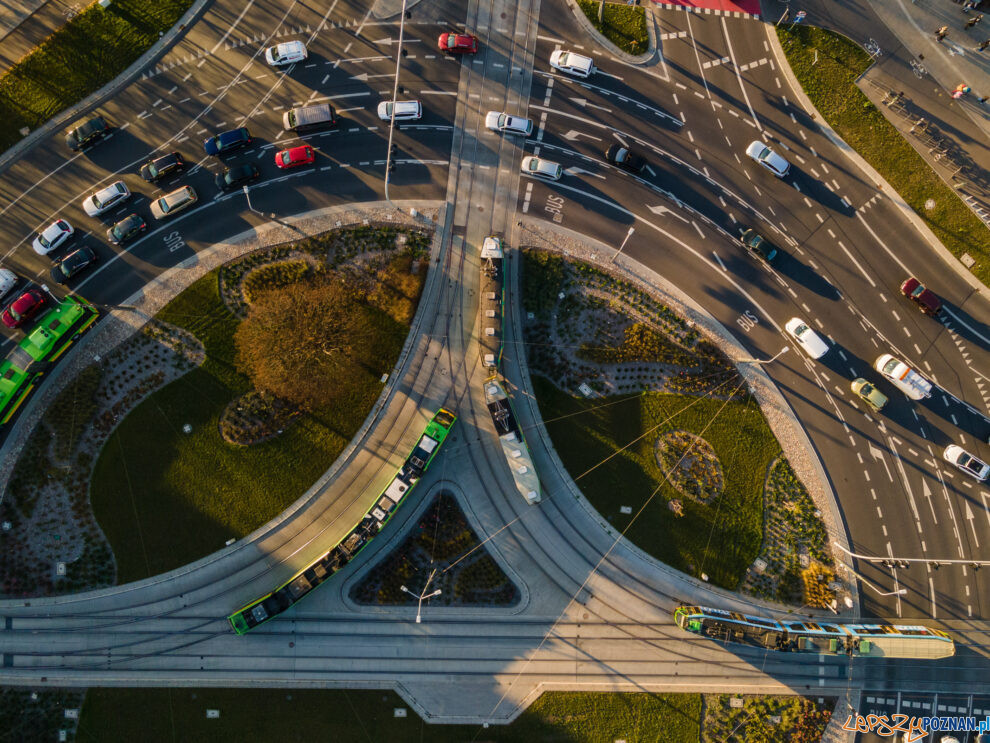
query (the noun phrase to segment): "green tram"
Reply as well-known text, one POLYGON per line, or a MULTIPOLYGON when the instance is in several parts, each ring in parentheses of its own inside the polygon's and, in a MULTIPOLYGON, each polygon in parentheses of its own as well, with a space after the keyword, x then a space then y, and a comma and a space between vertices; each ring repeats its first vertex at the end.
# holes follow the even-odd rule
POLYGON ((429 466, 456 420, 456 415, 442 407, 430 421, 412 452, 371 508, 354 528, 337 544, 274 591, 252 602, 228 617, 229 621, 236 634, 243 634, 287 610, 349 563, 383 528, 429 466))
POLYGON ((73 342, 95 322, 99 314, 95 307, 73 296, 69 296, 44 314, 31 332, 11 351, 0 365, 0 424, 7 424, 36 385, 38 379, 51 364, 67 351, 73 342))

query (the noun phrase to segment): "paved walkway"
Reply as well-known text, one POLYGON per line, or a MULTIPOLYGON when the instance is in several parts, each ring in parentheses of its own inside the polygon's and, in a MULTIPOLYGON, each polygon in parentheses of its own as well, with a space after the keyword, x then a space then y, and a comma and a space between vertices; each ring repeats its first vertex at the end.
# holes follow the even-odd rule
POLYGON ((851 0, 839 4, 828 0, 763 0, 764 18, 776 22, 786 10, 791 22, 799 10, 808 13, 805 22, 839 31, 859 43, 878 60, 859 82, 860 86, 945 181, 958 192, 980 218, 990 227, 990 100, 981 105, 978 98, 990 95, 990 48, 982 52, 974 50, 981 41, 990 38, 990 4, 982 10, 987 17, 970 29, 963 28, 967 19, 981 12, 962 13, 962 6, 951 0, 851 0), (971 86, 971 93, 956 101, 950 95, 960 82, 971 86), (933 32, 944 25, 950 27, 944 42, 937 42, 933 32))
POLYGON ((80 0, 26 0, 22 2, 11 2, 11 0, 0 0, 0 74, 4 73, 20 60, 32 51, 82 9, 87 3, 80 0))

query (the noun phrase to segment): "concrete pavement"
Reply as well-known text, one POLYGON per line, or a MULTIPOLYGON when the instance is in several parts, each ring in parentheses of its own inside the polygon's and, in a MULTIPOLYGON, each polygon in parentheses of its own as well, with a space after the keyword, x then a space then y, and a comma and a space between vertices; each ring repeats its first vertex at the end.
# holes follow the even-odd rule
POLYGON ((807 11, 806 23, 833 29, 852 38, 877 60, 859 83, 861 88, 948 184, 957 190, 978 217, 990 227, 990 101, 981 105, 977 99, 990 95, 990 50, 976 51, 979 42, 990 37, 990 10, 984 9, 988 17, 968 30, 963 26, 969 16, 961 11, 961 5, 949 0, 872 0, 852 0, 846 4, 819 0, 788 1, 764 0, 765 18, 775 23, 788 10, 787 22, 792 22, 797 11, 807 11), (961 82, 971 86, 972 92, 960 100, 952 100, 951 93, 961 82), (943 43, 936 42, 934 31, 948 25, 949 32, 943 43), (889 92, 904 94, 891 106, 882 101, 889 92), (911 128, 922 117, 928 126, 912 133, 911 128))

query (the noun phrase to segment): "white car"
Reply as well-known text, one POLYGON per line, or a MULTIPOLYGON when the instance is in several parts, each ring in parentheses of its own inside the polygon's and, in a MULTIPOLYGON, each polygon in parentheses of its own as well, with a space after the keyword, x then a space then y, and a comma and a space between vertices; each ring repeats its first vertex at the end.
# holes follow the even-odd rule
POLYGON ((74 234, 74 229, 66 220, 58 219, 37 235, 32 244, 34 251, 39 255, 47 255, 54 251, 67 241, 74 234))
POLYGON ((562 166, 557 163, 534 156, 527 156, 522 159, 521 166, 521 171, 524 173, 537 176, 545 177, 555 181, 560 179, 563 172, 562 166))
POLYGON ((825 341, 812 329, 802 320, 798 318, 793 318, 785 324, 786 330, 795 340, 805 353, 806 353, 813 359, 818 359, 825 355, 828 351, 829 347, 825 341))
POLYGON ((529 119, 495 111, 491 111, 486 114, 485 124, 487 128, 491 130, 508 134, 516 134, 527 137, 531 135, 533 130, 533 122, 529 119))
POLYGON ((398 101, 393 103, 392 101, 382 101, 379 105, 377 111, 379 118, 384 121, 391 121, 394 112, 394 121, 417 120, 422 117, 422 105, 420 101, 413 100, 411 101, 398 101))
POLYGON ((556 70, 582 78, 587 78, 595 71, 594 62, 592 58, 567 51, 557 50, 552 53, 550 57, 550 65, 556 70))
POLYGON ((752 159, 778 177, 783 178, 789 172, 790 164, 783 158, 762 142, 758 141, 754 141, 746 148, 746 154, 752 159))
POLYGON ((265 57, 268 64, 274 67, 279 67, 288 65, 303 61, 308 58, 308 52, 305 44, 301 41, 296 40, 281 43, 265 50, 265 57))
POLYGON ((981 482, 986 480, 990 474, 990 465, 970 454, 957 445, 948 445, 943 452, 943 459, 956 467, 968 475, 981 482))
POLYGON ((932 383, 906 364, 890 354, 883 354, 876 360, 874 368, 911 399, 916 400, 931 397, 932 391, 932 383))
POLYGON ((113 183, 106 187, 87 197, 83 201, 83 207, 88 216, 94 217, 104 213, 131 196, 130 192, 122 180, 113 183))

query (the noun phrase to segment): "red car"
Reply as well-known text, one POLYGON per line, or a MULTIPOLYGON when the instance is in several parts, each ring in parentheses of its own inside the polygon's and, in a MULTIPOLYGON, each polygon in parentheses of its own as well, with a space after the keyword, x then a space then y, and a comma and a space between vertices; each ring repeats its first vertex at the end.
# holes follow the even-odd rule
POLYGON ((916 303, 921 311, 927 315, 934 316, 938 314, 941 308, 942 303, 938 296, 924 286, 915 277, 911 277, 904 281, 900 288, 902 294, 909 299, 916 303))
POLYGON ((22 294, 4 310, 0 318, 5 326, 12 329, 17 328, 36 314, 46 303, 45 295, 37 289, 30 289, 22 294))
POLYGON ((315 152, 311 146, 303 145, 280 151, 275 156, 275 162, 278 167, 284 169, 293 168, 302 165, 315 163, 315 152))
POLYGON ((475 54, 478 50, 478 38, 470 34, 442 33, 438 40, 438 49, 442 52, 448 54, 475 54))

